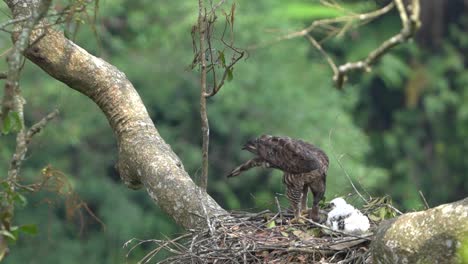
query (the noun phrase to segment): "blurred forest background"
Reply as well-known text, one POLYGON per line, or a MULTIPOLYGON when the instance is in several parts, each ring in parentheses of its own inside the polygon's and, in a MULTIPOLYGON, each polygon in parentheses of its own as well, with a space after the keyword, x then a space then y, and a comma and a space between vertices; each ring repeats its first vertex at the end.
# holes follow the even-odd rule
MULTIPOLYGON (((398 208, 408 211, 424 208, 417 191, 422 190, 431 206, 453 201, 468 196, 468 72, 467 68, 468 40, 468 4, 461 0, 446 1, 425 0, 421 2, 423 27, 415 40, 400 46, 383 57, 370 73, 355 73, 341 92, 333 87, 331 71, 322 56, 305 40, 300 38, 262 46, 253 50, 235 67, 233 79, 208 104, 211 129, 209 193, 224 207, 230 210, 275 210, 274 197, 278 196, 284 203, 281 175, 278 171, 257 169, 229 181, 224 178, 229 171, 250 155, 240 148, 246 140, 261 134, 285 135, 306 140, 320 146, 329 154, 331 161, 327 182, 327 199, 354 193, 345 173, 350 175, 362 192, 374 196, 390 195, 398 208)), ((16 212, 15 220, 20 224, 37 224, 39 231, 36 236, 22 237, 13 247, 5 263, 132 263, 151 247, 137 249, 126 260, 123 244, 133 237, 146 239, 170 236, 181 231, 152 201, 144 191, 132 191, 123 185, 113 167, 117 157, 115 140, 105 117, 90 100, 56 81, 30 62, 26 62, 21 81, 26 101, 26 123, 32 124, 57 107, 61 112, 59 118, 51 122, 41 134, 35 137, 22 170, 23 182, 32 182, 40 178, 41 172, 48 165, 63 173, 77 194, 103 223, 105 227, 81 207, 81 213, 73 210, 75 203, 55 192, 26 193, 28 204, 16 212)), ((89 15, 70 25, 69 32, 79 25, 78 33, 70 36, 83 48, 115 65, 126 74, 140 94, 152 118, 163 137, 181 158, 187 171, 198 182, 201 163, 201 138, 199 114, 199 73, 188 69, 193 57, 190 29, 197 21, 197 1, 100 0, 97 20, 93 23, 94 5, 89 6, 89 15)), ((315 1, 296 0, 292 1, 238 0, 234 27, 236 46, 244 48, 268 42, 283 34, 300 29, 317 19, 342 15, 344 11, 330 9, 315 1)), ((401 25, 397 12, 393 12, 381 18, 325 42, 323 47, 340 63, 361 59, 380 43, 400 30, 401 25)), ((0 172, 5 175, 14 147, 14 135, 0 136, 0 172)), ((382 6, 389 1, 345 1, 344 7, 357 12, 369 11, 382 6)), ((0 53, 4 53, 12 45, 8 32, 0 35, 0 53)), ((2 21, 8 19, 9 12, 3 1, 0 5, 2 21)), ((5 56, 1 58, 0 71, 6 70, 5 56)), ((225 7, 229 10, 231 1, 226 1, 225 7)))

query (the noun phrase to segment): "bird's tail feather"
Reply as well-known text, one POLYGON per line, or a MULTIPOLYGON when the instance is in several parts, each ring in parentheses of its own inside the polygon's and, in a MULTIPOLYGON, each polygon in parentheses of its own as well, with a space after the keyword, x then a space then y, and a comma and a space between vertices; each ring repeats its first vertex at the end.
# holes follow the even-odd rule
POLYGON ((269 163, 263 160, 258 158, 254 158, 254 159, 249 160, 241 165, 237 167, 228 174, 227 177, 234 177, 240 175, 241 173, 254 167, 270 167, 269 163))

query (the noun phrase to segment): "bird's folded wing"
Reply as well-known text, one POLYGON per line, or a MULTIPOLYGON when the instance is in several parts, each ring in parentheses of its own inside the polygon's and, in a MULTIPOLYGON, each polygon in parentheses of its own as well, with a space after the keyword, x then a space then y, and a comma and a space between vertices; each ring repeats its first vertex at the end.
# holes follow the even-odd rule
POLYGON ((275 167, 284 171, 297 174, 313 171, 319 169, 328 169, 328 158, 324 152, 318 148, 304 141, 292 139, 288 137, 280 137, 263 135, 255 140, 255 153, 267 161, 275 167))

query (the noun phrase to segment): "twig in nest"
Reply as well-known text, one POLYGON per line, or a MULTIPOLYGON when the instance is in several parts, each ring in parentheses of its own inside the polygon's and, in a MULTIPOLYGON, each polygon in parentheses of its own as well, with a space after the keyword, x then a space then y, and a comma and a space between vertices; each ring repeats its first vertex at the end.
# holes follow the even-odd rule
POLYGON ((280 217, 281 220, 283 220, 283 214, 282 216, 281 206, 280 204, 277 196, 275 196, 275 202, 277 207, 278 213, 280 217))

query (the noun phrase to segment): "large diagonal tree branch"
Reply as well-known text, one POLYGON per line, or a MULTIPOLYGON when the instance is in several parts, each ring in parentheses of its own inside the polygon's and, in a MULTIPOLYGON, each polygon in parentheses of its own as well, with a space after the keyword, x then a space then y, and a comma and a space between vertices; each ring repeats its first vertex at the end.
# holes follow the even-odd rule
MULTIPOLYGON (((90 54, 71 41, 65 38, 63 34, 49 27, 42 27, 32 32, 30 43, 34 43, 25 51, 25 56, 53 77, 63 82, 73 89, 87 96, 98 105, 107 118, 117 139, 119 154, 117 166, 121 177, 126 184, 131 188, 137 189, 143 185, 153 200, 179 224, 184 227, 191 228, 207 224, 206 217, 211 217, 225 212, 208 194, 196 186, 187 173, 178 157, 164 141, 159 134, 148 114, 143 102, 133 86, 124 74, 115 67, 101 59, 90 54)), ((12 11, 14 18, 28 16, 33 5, 37 5, 39 1, 4 0, 12 11)))

